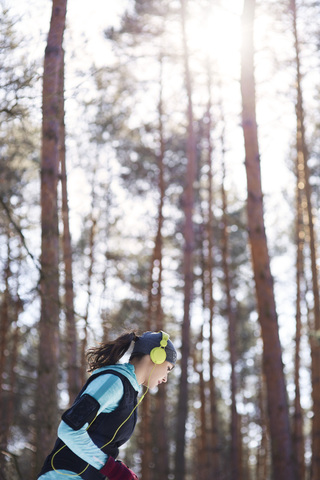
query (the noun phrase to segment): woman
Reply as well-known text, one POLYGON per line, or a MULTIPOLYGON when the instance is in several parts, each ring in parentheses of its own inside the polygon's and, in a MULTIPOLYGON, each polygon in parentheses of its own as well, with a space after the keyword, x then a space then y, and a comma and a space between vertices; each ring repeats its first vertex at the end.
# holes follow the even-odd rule
POLYGON ((106 477, 110 480, 137 480, 137 476, 123 463, 115 460, 119 452, 119 447, 131 438, 137 419, 137 407, 149 389, 167 381, 168 372, 172 370, 176 362, 176 351, 166 332, 146 332, 139 337, 134 333, 124 334, 113 341, 91 349, 87 353, 89 372, 93 372, 77 397, 73 405, 63 415, 58 430, 58 438, 53 450, 47 458, 40 473, 39 480, 60 480, 76 476, 86 480, 102 480, 106 477), (129 362, 125 364, 117 363, 127 351, 133 342, 135 342, 129 362), (141 384, 148 388, 137 403, 137 396, 141 384))

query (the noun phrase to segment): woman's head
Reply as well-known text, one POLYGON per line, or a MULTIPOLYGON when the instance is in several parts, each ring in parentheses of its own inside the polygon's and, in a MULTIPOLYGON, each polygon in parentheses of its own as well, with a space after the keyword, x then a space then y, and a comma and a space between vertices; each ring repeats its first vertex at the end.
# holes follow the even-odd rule
POLYGON ((164 332, 151 332, 149 331, 136 338, 134 347, 129 361, 134 364, 138 383, 152 389, 162 383, 166 383, 168 374, 175 366, 177 356, 176 351, 172 343, 169 339, 169 335, 164 332))
POLYGON ((135 344, 129 361, 140 360, 145 356, 152 356, 149 358, 154 358, 153 363, 157 364, 159 359, 169 362, 172 368, 175 365, 177 356, 176 351, 172 343, 169 339, 169 335, 162 332, 146 332, 139 337, 133 332, 124 334, 112 341, 100 345, 100 346, 89 349, 87 353, 88 369, 89 372, 102 367, 116 364, 129 349, 134 340, 135 344), (151 355, 154 349, 156 349, 155 356, 151 355))

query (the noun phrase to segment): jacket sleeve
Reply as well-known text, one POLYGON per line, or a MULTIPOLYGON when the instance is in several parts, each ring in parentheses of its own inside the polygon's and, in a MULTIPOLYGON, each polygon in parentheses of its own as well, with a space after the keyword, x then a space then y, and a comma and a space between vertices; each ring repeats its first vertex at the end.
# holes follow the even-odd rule
MULTIPOLYGON (((109 456, 99 449, 91 439, 87 431, 89 424, 88 422, 79 429, 75 430, 68 425, 62 420, 58 429, 58 436, 75 454, 94 467, 100 469, 107 461, 109 456)), ((83 393, 92 397, 99 403, 100 407, 97 413, 104 412, 109 413, 117 408, 124 392, 122 382, 120 378, 111 374, 106 374, 97 378, 91 382, 83 393)))

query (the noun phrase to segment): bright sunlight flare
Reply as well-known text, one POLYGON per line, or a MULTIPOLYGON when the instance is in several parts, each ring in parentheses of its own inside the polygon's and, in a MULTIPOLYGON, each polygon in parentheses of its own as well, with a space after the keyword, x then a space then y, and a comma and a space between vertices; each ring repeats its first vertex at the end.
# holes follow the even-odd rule
POLYGON ((200 55, 204 55, 211 61, 216 62, 218 68, 221 73, 226 74, 234 71, 239 62, 241 34, 240 26, 241 22, 240 11, 228 9, 220 6, 216 6, 206 10, 205 14, 194 14, 190 12, 187 25, 187 32, 190 49, 198 51, 200 55))

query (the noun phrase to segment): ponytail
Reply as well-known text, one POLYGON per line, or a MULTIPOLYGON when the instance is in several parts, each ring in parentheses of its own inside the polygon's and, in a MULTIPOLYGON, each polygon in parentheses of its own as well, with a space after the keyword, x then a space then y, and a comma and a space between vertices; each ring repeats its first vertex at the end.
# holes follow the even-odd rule
POLYGON ((131 345, 132 341, 136 341, 138 337, 134 332, 130 332, 122 335, 114 340, 100 345, 100 346, 91 348, 86 352, 86 356, 88 364, 88 372, 92 372, 92 371, 105 366, 112 365, 116 364, 127 351, 131 345))

